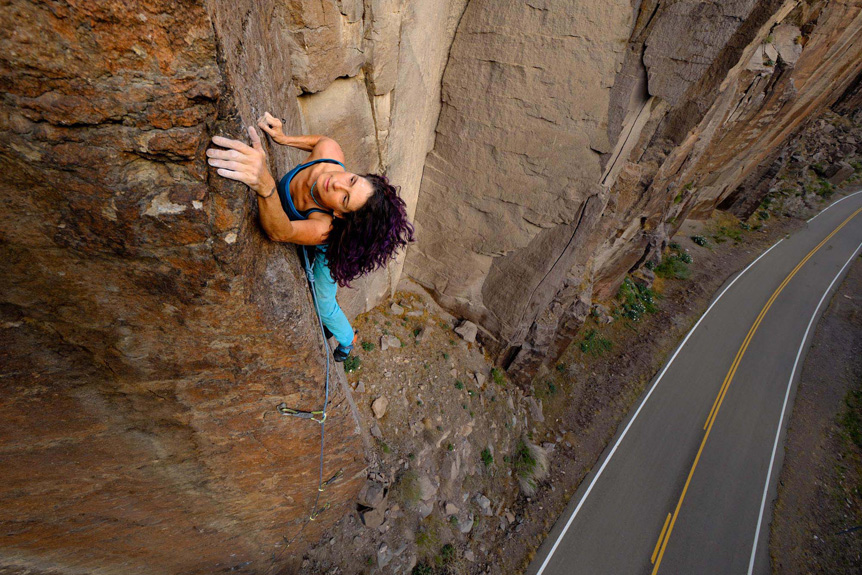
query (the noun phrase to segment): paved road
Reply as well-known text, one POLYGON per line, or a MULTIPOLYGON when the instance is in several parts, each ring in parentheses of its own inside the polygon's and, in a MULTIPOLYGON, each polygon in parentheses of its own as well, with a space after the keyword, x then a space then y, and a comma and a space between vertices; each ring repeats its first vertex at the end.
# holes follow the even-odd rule
POLYGON ((580 488, 540 549, 526 574, 692 575, 749 574, 767 575, 770 571, 767 545, 772 504, 783 448, 783 432, 792 403, 794 385, 817 318, 828 302, 828 293, 836 287, 862 242, 862 192, 844 198, 809 221, 805 228, 776 244, 745 270, 729 280, 637 404, 580 488))

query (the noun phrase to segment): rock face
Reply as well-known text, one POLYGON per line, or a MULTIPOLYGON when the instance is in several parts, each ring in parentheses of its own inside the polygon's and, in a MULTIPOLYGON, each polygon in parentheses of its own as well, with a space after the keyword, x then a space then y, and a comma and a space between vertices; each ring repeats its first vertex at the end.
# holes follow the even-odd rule
POLYGON ((528 379, 541 363, 558 356, 579 328, 593 300, 604 301, 614 296, 625 274, 655 253, 685 217, 705 217, 809 118, 834 101, 862 71, 860 2, 755 1, 719 2, 643 0, 632 14, 630 2, 578 3, 563 0, 506 4, 477 0, 471 1, 459 25, 443 80, 443 103, 434 148, 427 158, 416 217, 421 241, 410 249, 406 270, 447 308, 481 326, 496 342, 489 346, 515 379, 528 379))
MULTIPOLYGON (((168 573, 259 572, 295 569, 303 547, 353 504, 365 467, 350 403, 334 365, 324 452, 325 478, 340 474, 319 496, 329 510, 308 522, 318 491, 319 423, 280 415, 276 405, 315 411, 323 405, 324 363, 306 285, 294 248, 265 241, 256 222, 256 204, 248 189, 217 177, 205 167, 204 149, 214 133, 237 137, 265 110, 284 118, 288 133, 324 132, 344 144, 350 170, 387 172, 416 216, 419 240, 404 257, 339 294, 349 315, 365 311, 390 293, 403 268, 449 310, 476 325, 481 343, 517 379, 526 379, 572 340, 593 304, 612 298, 626 273, 655 256, 685 217, 705 217, 717 206, 749 214, 799 152, 781 145, 830 105, 845 116, 862 105, 862 0, 623 1, 361 0, 243 0, 220 2, 10 0, 0 14, 0 168, 0 258, 5 263, 0 284, 0 438, 6 463, 0 467, 0 567, 38 572, 168 573)), ((842 127, 821 157, 824 181, 844 179, 859 159, 859 137, 842 127)), ((281 175, 305 156, 299 150, 269 148, 272 169, 281 175)), ((446 488, 426 477, 423 493, 446 488)))
MULTIPOLYGON (((230 184, 207 171, 203 152, 214 132, 237 136, 261 111, 283 101, 294 102, 285 114, 291 131, 300 132, 299 109, 291 95, 288 45, 269 32, 276 2, 211 2, 210 12, 195 2, 34 2, 16 0, 3 6, 0 148, 2 220, 0 227, 0 326, 1 372, 0 440, 4 462, 0 467, 0 568, 39 573, 212 573, 225 570, 256 572, 289 567, 302 547, 350 506, 360 483, 354 477, 364 465, 354 420, 334 375, 326 429, 324 478, 343 472, 320 496, 320 506, 332 505, 285 550, 306 522, 318 493, 319 423, 280 415, 274 407, 281 402, 300 409, 321 409, 324 392, 323 358, 305 280, 293 248, 265 241, 256 223, 255 203, 245 186, 230 184)), ((273 167, 285 171, 289 158, 274 152, 273 167)))

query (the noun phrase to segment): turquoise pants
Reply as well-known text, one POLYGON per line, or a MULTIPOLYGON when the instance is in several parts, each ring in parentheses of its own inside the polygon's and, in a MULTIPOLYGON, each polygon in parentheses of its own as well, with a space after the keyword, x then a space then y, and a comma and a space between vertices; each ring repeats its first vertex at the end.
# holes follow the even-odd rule
POLYGON ((354 331, 347 318, 336 300, 337 285, 331 275, 325 250, 318 246, 314 257, 313 266, 314 284, 319 314, 323 324, 335 337, 341 345, 350 346, 354 338, 354 331))

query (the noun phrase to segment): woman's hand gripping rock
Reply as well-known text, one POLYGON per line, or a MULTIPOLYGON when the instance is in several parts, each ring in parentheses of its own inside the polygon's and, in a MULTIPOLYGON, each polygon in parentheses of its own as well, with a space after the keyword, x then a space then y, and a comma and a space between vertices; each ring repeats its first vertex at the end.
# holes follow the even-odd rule
POLYGON ((271 196, 275 189, 276 183, 269 170, 261 141, 254 127, 249 127, 248 132, 252 145, 248 146, 243 142, 219 136, 213 136, 212 141, 215 145, 225 149, 211 148, 206 151, 209 165, 216 167, 219 175, 229 179, 243 182, 260 196, 265 198, 271 196))

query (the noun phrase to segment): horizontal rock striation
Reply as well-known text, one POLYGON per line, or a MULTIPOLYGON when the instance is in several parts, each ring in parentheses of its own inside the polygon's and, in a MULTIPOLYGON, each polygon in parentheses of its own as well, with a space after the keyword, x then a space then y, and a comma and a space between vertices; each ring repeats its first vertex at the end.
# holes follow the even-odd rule
MULTIPOLYGON (((293 248, 265 241, 257 226, 254 200, 247 188, 210 175, 203 152, 214 132, 235 136, 276 101, 294 102, 287 115, 291 131, 300 132, 299 109, 292 95, 289 45, 273 31, 276 2, 212 2, 208 10, 197 2, 35 2, 16 0, 3 5, 0 44, 0 161, 4 174, 0 187, 0 260, 4 261, 0 290, 0 386, 4 399, 0 408, 0 571, 35 573, 276 573, 297 560, 299 551, 348 506, 362 482, 355 476, 365 466, 355 423, 337 379, 333 378, 323 468, 327 479, 341 469, 344 475, 321 493, 319 521, 308 522, 317 493, 321 432, 318 423, 281 416, 274 408, 281 402, 302 409, 320 409, 324 396, 323 355, 304 275, 293 248)), ((282 173, 292 158, 274 151, 272 166, 282 173)))

